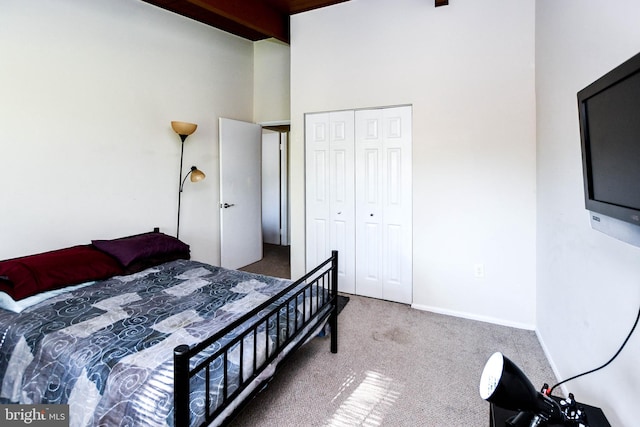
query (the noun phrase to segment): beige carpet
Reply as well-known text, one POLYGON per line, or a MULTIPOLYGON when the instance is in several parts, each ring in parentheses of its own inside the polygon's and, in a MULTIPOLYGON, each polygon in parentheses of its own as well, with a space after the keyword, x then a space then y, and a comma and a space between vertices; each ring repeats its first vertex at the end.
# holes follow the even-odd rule
POLYGON ((339 318, 339 354, 330 354, 328 338, 316 338, 296 352, 265 390, 259 394, 231 424, 236 427, 251 426, 488 426, 490 405, 479 397, 478 384, 485 362, 494 351, 501 351, 521 368, 538 389, 544 382, 555 383, 555 379, 534 332, 521 330, 415 310, 404 305, 356 296, 352 296, 339 318))
POLYGON ((263 258, 259 261, 241 268, 239 270, 282 278, 291 279, 290 254, 290 247, 270 244, 263 244, 263 258))

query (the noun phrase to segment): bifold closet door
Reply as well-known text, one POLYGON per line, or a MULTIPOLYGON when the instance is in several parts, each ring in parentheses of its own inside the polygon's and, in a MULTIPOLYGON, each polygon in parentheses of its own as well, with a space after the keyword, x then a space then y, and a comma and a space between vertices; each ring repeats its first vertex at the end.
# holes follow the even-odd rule
POLYGON ((412 303, 412 232, 411 125, 411 106, 355 111, 355 203, 356 221, 356 294, 404 303, 412 303))
POLYGON ((306 197, 306 216, 307 266, 314 266, 328 258, 334 249, 339 251, 338 281, 340 292, 355 293, 355 278, 354 179, 354 111, 341 111, 337 112, 309 114, 305 115, 306 197))

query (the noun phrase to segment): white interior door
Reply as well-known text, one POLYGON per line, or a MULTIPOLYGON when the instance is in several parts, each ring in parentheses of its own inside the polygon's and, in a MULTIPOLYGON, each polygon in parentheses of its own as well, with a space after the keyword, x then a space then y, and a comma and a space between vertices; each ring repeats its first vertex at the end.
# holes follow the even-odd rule
POLYGON ((289 209, 289 191, 288 184, 289 180, 288 175, 288 132, 281 132, 280 135, 280 198, 281 205, 280 210, 280 237, 281 245, 288 246, 290 245, 289 234, 290 236, 289 209))
POLYGON ((411 168, 411 106, 356 111, 355 117, 356 233, 356 294, 404 303, 412 303, 412 191, 411 168))
POLYGON ((221 267, 236 269, 258 261, 262 258, 261 184, 261 125, 229 119, 219 118, 220 145, 220 191, 221 267))
POLYGON ((280 222, 281 200, 280 196, 281 192, 280 173, 280 133, 268 130, 263 130, 262 135, 262 222, 263 242, 269 244, 280 245, 281 241, 280 222))

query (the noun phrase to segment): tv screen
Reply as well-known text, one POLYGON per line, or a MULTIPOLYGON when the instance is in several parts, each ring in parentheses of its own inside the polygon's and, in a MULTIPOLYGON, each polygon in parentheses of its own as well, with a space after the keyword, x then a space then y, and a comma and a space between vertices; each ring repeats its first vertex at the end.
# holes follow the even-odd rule
POLYGON ((578 101, 582 151, 585 204, 588 210, 634 224, 640 225, 640 53, 606 74, 579 92, 578 101))

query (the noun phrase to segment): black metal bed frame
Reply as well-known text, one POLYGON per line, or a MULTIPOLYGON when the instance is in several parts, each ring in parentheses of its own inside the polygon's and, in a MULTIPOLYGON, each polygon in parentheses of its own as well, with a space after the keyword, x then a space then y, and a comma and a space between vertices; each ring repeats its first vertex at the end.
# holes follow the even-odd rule
POLYGON ((208 425, 214 420, 231 404, 241 397, 242 392, 253 383, 254 388, 222 422, 228 422, 258 393, 271 378, 257 380, 258 376, 296 339, 296 344, 283 356, 280 362, 288 357, 310 337, 317 332, 317 328, 328 320, 330 327, 332 353, 337 353, 338 279, 338 251, 332 251, 332 256, 301 278, 273 297, 205 340, 191 347, 184 345, 177 346, 174 350, 174 419, 176 427, 190 426, 191 421, 190 406, 190 379, 204 371, 205 382, 205 419, 201 426, 208 425), (192 368, 190 367, 192 358, 259 313, 261 317, 243 332, 192 368), (212 410, 210 394, 210 377, 211 365, 223 357, 222 403, 212 410), (234 391, 228 391, 229 385, 227 363, 230 351, 240 348, 238 379, 233 380, 238 386, 234 391), (270 321, 276 321, 278 338, 274 341, 275 348, 270 350, 268 340, 263 343, 258 342, 258 328, 268 330, 270 321), (251 347, 253 364, 252 374, 245 378, 243 364, 245 353, 244 343, 246 338, 253 336, 253 343, 251 347), (302 284, 305 285, 281 304, 265 313, 260 313, 275 302, 302 284), (264 345, 266 360, 258 365, 257 358, 257 345, 264 345), (302 307, 301 320, 296 309, 294 319, 290 319, 290 307, 298 305, 301 297, 302 307), (284 339, 280 339, 280 316, 286 316, 284 339), (307 299, 311 300, 310 306, 306 308, 307 299))

